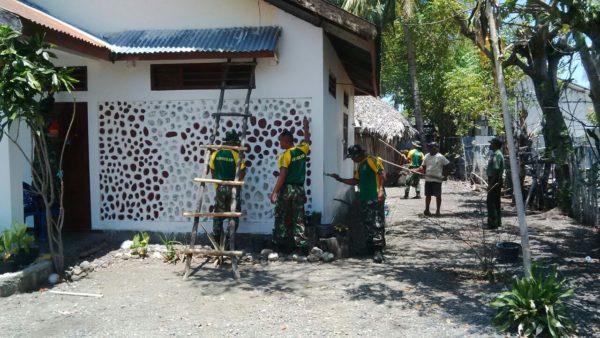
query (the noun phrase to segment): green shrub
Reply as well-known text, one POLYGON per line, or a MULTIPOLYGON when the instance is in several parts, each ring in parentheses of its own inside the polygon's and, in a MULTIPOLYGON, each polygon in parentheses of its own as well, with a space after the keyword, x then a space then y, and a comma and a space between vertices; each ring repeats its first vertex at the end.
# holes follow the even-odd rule
POLYGON ((575 324, 568 318, 568 310, 563 299, 574 294, 573 289, 565 290, 565 279, 559 279, 555 268, 546 276, 535 265, 532 269, 531 277, 515 278, 512 283, 512 289, 501 294, 491 303, 491 307, 497 309, 497 313, 493 320, 494 325, 501 331, 516 330, 522 336, 550 335, 554 337, 561 337, 570 335, 576 332, 575 324))
POLYGON ((131 246, 132 252, 132 254, 136 254, 140 256, 141 257, 146 257, 147 255, 147 247, 150 241, 150 237, 148 233, 146 232, 141 233, 141 232, 133 236, 133 242, 131 246))
POLYGON ((28 253, 34 240, 33 236, 27 233, 27 225, 20 223, 15 223, 9 228, 4 230, 0 236, 0 255, 5 262, 22 251, 28 253))
POLYGON ((162 254, 165 262, 170 263, 176 263, 180 258, 175 247, 176 244, 182 244, 174 239, 177 237, 173 234, 169 237, 165 235, 159 235, 160 239, 163 245, 165 245, 166 250, 162 254))

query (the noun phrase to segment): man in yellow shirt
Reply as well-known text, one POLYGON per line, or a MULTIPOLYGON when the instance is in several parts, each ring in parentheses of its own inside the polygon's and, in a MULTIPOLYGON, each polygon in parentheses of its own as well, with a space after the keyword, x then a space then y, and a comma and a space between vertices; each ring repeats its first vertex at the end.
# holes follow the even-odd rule
POLYGON ((304 205, 307 201, 305 190, 306 165, 310 151, 310 137, 308 120, 305 116, 303 123, 304 140, 295 147, 293 135, 290 131, 283 131, 279 137, 280 147, 285 150, 278 159, 279 174, 274 188, 270 198, 275 207, 275 221, 273 235, 274 244, 282 251, 288 251, 295 247, 297 257, 307 255, 307 240, 305 234, 305 214, 304 205), (289 242, 293 240, 293 245, 289 242))
MULTIPOLYGON (((229 149, 221 149, 212 153, 209 165, 213 178, 218 180, 229 181, 235 180, 237 165, 239 158, 239 152, 229 149)), ((216 190, 214 212, 229 212, 231 207, 232 199, 232 186, 222 185, 217 185, 216 190)), ((218 243, 220 243, 223 230, 223 224, 224 218, 220 217, 213 217, 213 236, 218 243)), ((223 142, 225 145, 238 146, 240 145, 239 133, 233 131, 228 131, 223 142)), ((241 190, 238 186, 236 200, 236 211, 241 211, 241 190)), ((243 180, 245 175, 245 165, 241 162, 239 180, 243 180)), ((235 218, 235 231, 237 231, 239 224, 239 218, 235 218)))
POLYGON ((355 164, 355 170, 353 178, 347 179, 342 178, 337 174, 331 174, 330 176, 340 182, 350 185, 358 185, 362 222, 369 234, 369 239, 372 243, 374 251, 373 261, 377 263, 384 262, 383 250, 385 247, 385 194, 384 186, 385 180, 385 175, 383 163, 379 157, 368 155, 362 147, 357 144, 348 148, 348 153, 347 157, 352 159, 355 164))

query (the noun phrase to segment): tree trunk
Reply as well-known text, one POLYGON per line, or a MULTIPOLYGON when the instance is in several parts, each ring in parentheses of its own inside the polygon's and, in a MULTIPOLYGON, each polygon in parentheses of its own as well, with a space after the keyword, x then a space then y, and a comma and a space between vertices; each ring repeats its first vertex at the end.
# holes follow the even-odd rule
POLYGON ((574 35, 581 58, 582 65, 586 72, 590 85, 590 95, 594 108, 596 116, 596 121, 600 122, 600 54, 598 51, 592 50, 587 46, 583 34, 574 31, 574 35))
POLYGON ((419 85, 418 84, 416 64, 416 53, 412 30, 410 26, 403 22, 403 28, 407 51, 407 59, 409 74, 409 78, 412 90, 413 104, 416 126, 416 128, 419 133, 419 138, 423 146, 426 147, 425 136, 423 130, 423 120, 421 106, 419 85))
POLYGON ((551 158, 555 166, 555 177, 557 181, 558 191, 557 201, 561 209, 566 212, 570 212, 570 198, 569 194, 570 188, 569 171, 567 159, 572 147, 570 135, 562 114, 559 107, 559 92, 557 87, 557 83, 548 76, 541 74, 532 78, 537 99, 543 113, 545 121, 542 131, 546 147, 546 158, 551 158))

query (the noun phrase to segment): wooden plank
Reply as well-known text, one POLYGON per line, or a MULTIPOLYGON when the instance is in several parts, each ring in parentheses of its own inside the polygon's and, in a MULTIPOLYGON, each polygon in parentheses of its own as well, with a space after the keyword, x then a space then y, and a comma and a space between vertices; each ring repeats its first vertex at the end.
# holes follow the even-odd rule
POLYGON ((220 145, 199 145, 200 148, 217 150, 220 149, 225 149, 241 151, 248 151, 248 149, 249 148, 240 146, 220 145))
POLYGON ((186 254, 198 254, 212 256, 221 256, 236 257, 240 257, 243 255, 243 251, 225 251, 210 249, 191 249, 187 248, 182 251, 186 254))
POLYGON ((229 181, 214 179, 197 177, 193 179, 194 182, 201 183, 212 183, 220 185, 233 186, 243 186, 245 182, 243 181, 229 181))
POLYGON ((225 212, 213 213, 191 212, 184 212, 182 217, 213 217, 234 218, 238 218, 242 216, 242 212, 225 212))

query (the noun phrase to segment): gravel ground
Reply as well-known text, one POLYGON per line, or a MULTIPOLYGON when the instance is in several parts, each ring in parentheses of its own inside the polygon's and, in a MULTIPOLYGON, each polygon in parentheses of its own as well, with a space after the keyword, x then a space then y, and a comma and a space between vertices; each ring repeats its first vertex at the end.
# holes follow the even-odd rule
MULTIPOLYGON (((57 284, 52 290, 103 294, 102 298, 57 295, 43 291, 17 295, 1 300, 0 332, 2 337, 86 337, 241 336, 259 337, 270 336, 471 337, 498 336, 489 322, 493 312, 487 305, 494 296, 504 288, 510 275, 519 273, 517 266, 498 266, 498 280, 492 284, 479 276, 476 260, 467 248, 481 237, 475 229, 481 218, 480 208, 481 196, 462 183, 449 182, 444 185, 443 217, 438 219, 422 218, 423 200, 400 200, 401 189, 389 189, 388 245, 386 265, 373 264, 369 258, 343 259, 332 263, 246 262, 240 265, 241 282, 232 281, 230 268, 216 268, 207 263, 186 281, 181 280, 183 264, 169 265, 156 258, 125 260, 116 256, 120 251, 111 247, 95 261, 104 265, 77 282, 57 284)), ((564 216, 551 212, 528 216, 534 259, 557 265, 576 290, 572 313, 579 325, 581 336, 600 336, 600 285, 598 257, 598 233, 591 228, 579 226, 564 216), (585 263, 584 256, 594 257, 593 263, 585 263)), ((516 239, 514 211, 506 203, 506 232, 488 238, 516 239)), ((196 258, 193 265, 198 266, 203 260, 196 258)))

